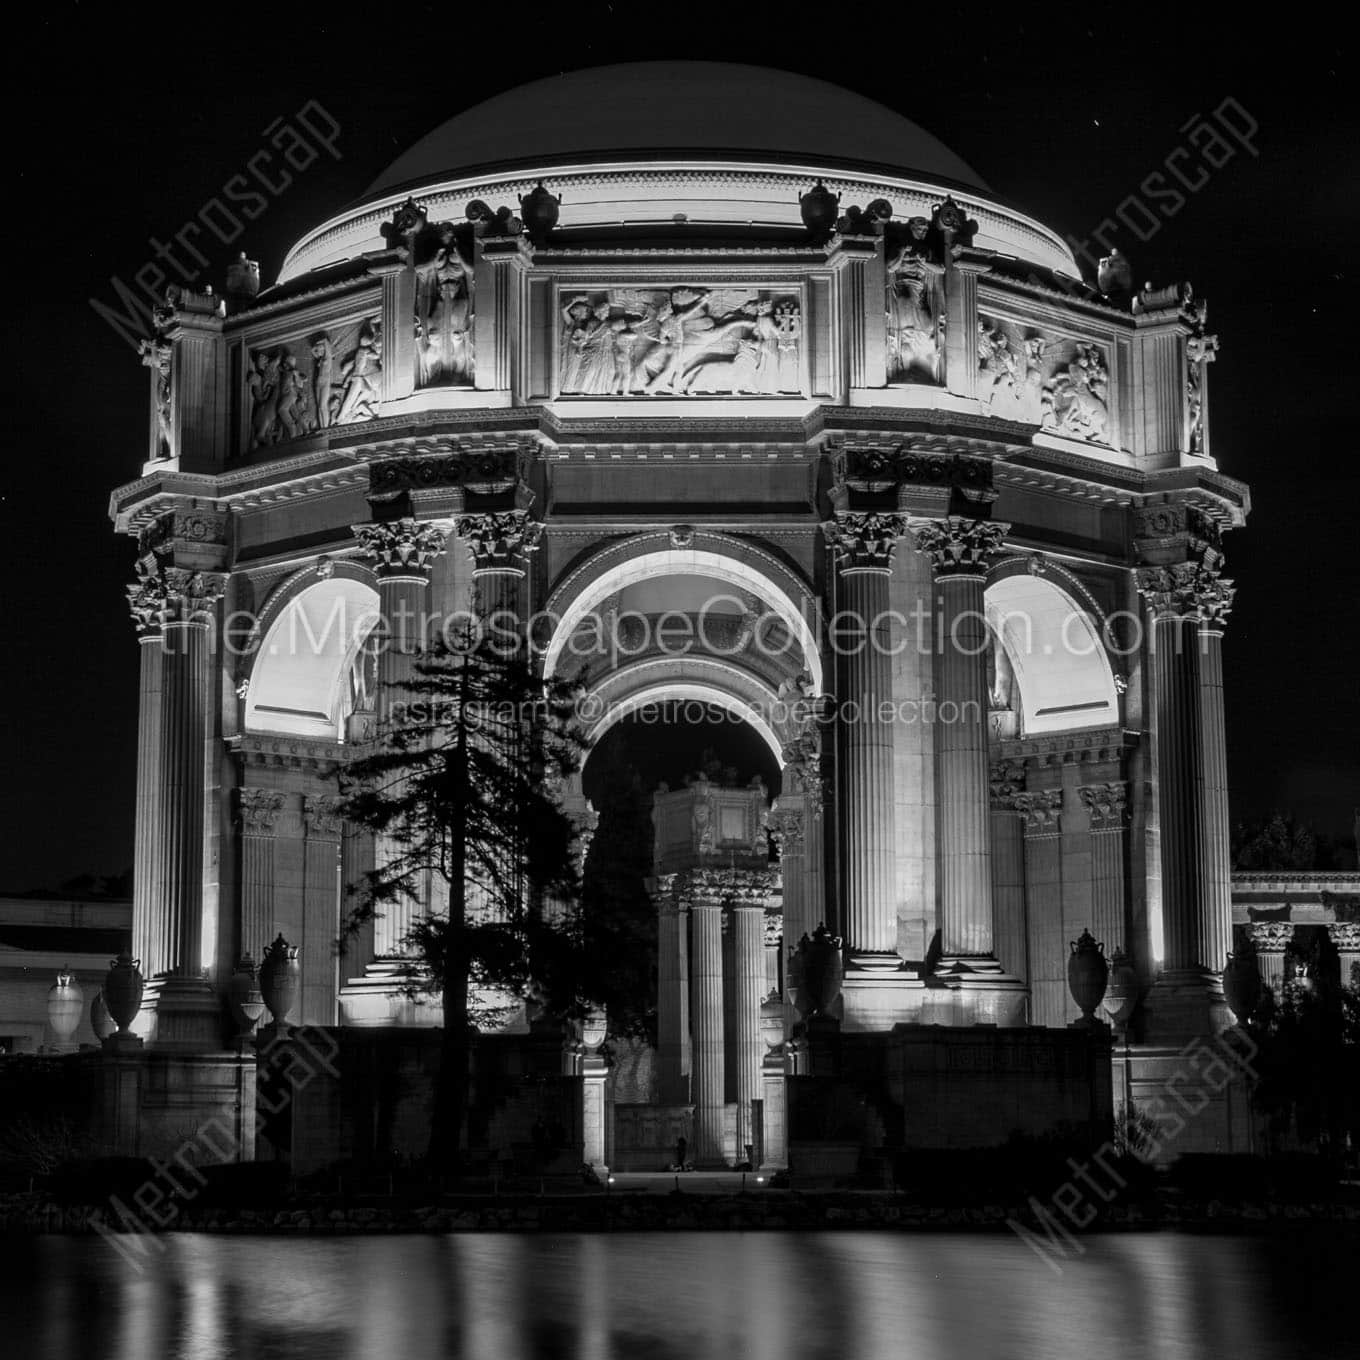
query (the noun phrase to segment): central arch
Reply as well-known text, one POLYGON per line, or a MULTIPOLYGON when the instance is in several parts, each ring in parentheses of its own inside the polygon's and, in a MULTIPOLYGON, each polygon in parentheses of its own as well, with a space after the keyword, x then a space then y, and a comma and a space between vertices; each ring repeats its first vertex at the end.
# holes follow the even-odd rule
POLYGON ((560 583, 548 603, 547 613, 555 625, 543 659, 546 676, 555 671, 566 643, 582 620, 617 593, 630 585, 668 575, 699 576, 714 579, 758 597, 779 619, 799 645, 803 666, 811 676, 815 694, 824 694, 823 669, 816 637, 793 591, 797 590, 805 605, 812 599, 793 579, 787 585, 775 577, 788 575, 772 558, 747 545, 732 541, 732 552, 677 545, 637 552, 637 539, 622 547, 631 554, 608 565, 606 559, 617 554, 608 552, 590 560, 560 583), (763 560, 758 564, 749 559, 756 554, 763 560))

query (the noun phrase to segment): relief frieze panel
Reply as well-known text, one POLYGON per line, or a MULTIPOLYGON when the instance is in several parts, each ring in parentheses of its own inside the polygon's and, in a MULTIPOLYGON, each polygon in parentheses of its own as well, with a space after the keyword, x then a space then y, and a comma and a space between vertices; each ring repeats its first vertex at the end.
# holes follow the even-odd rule
POLYGON ((563 292, 560 298, 558 373, 560 395, 606 397, 717 395, 758 397, 803 394, 802 309, 796 290, 726 286, 707 288, 678 285, 669 287, 619 287, 606 290, 563 292))
POLYGON ((249 449, 267 447, 324 430, 332 426, 362 422, 377 416, 380 397, 382 361, 381 322, 375 318, 365 318, 319 330, 302 337, 250 348, 246 360, 246 381, 249 449))
POLYGON ((977 392, 980 401, 996 416, 1040 426, 1055 433, 1100 444, 1111 444, 1110 358, 1106 346, 1044 331, 1035 325, 979 314, 977 341, 977 392))

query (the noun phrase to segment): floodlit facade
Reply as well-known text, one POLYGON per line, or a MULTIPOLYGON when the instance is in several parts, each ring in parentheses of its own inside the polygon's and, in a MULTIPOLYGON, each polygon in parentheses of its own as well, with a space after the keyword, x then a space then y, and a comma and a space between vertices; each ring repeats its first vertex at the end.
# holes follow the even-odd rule
MULTIPOLYGON (((350 885, 382 850, 337 815, 338 775, 399 694, 416 631, 473 607, 517 618, 550 672, 579 679, 591 741, 646 706, 683 700, 751 724, 781 769, 779 788, 708 809, 691 789, 665 795, 693 820, 690 858, 657 867, 662 1027, 651 1099, 692 1113, 694 1145, 711 1161, 739 1161, 748 1142, 776 1165, 798 1133, 781 1084, 820 1071, 791 1002, 790 965, 799 941, 824 922, 841 941, 845 977, 828 1015, 846 1042, 886 1051, 932 1025, 954 1061, 1046 1072, 1080 1014, 1067 985, 1070 944, 1085 930, 1128 957, 1120 994, 1137 994, 1114 1097, 1152 1100, 1187 1041, 1228 1023, 1220 978, 1232 943, 1220 642, 1231 602, 1222 540, 1247 517, 1247 489, 1217 468, 1206 395, 1216 343, 1188 285, 1131 290, 1116 258, 1089 284, 1057 231, 1014 210, 934 137, 878 105, 821 82, 743 67, 658 62, 539 81, 450 119, 295 245, 269 287, 244 260, 222 294, 172 293, 149 345, 149 437, 141 477, 112 495, 113 523, 138 544, 131 607, 142 647, 134 950, 149 981, 138 1028, 154 1050, 220 1047, 222 998, 237 959, 282 934, 301 951, 300 1023, 374 1029, 438 1024, 396 981, 410 914, 392 911, 339 962, 331 949, 350 885), (733 119, 733 85, 761 90, 733 119), (768 832, 778 849, 776 874, 759 864, 768 832)), ((1187 1132, 1185 1146, 1242 1147, 1234 1086, 1187 1132)), ((587 1161, 607 1159, 610 1081, 603 1063, 588 1074, 587 1161)), ((591 814, 578 787, 567 798, 584 827, 591 814)))

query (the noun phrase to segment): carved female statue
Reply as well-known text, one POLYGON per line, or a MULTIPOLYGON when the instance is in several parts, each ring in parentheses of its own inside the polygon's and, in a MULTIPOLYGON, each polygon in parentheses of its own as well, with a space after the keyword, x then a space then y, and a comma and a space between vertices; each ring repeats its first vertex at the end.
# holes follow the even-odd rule
POLYGON ((610 324, 611 303, 606 299, 594 304, 580 347, 580 392, 590 395, 610 395, 615 389, 614 333, 610 324))
POLYGON ((427 308, 419 329, 423 333, 421 385, 471 382, 473 366, 470 336, 473 299, 474 271, 459 250, 451 223, 440 229, 440 244, 434 255, 429 275, 427 308))
POLYGON ((910 236, 888 263, 888 320, 887 329, 888 375, 890 379, 939 382, 939 353, 938 330, 930 295, 933 281, 940 271, 922 252, 929 223, 918 217, 908 222, 910 236))
POLYGON ((588 321, 591 315, 588 300, 583 296, 575 296, 562 308, 562 316, 564 325, 560 364, 560 390, 564 393, 577 393, 581 391, 581 354, 588 331, 588 321))
POLYGON ((295 438, 306 432, 307 389, 305 380, 298 367, 297 359, 291 354, 284 356, 280 370, 277 403, 277 415, 285 438, 295 438))
POLYGON ((321 332, 311 338, 310 350, 313 361, 311 380, 313 416, 316 429, 328 428, 332 422, 332 408, 334 380, 334 360, 332 347, 328 334, 321 332))

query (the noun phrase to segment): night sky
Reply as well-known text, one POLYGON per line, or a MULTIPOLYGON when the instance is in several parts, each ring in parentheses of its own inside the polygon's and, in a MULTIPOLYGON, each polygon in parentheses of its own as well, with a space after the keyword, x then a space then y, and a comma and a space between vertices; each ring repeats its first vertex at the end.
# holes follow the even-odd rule
MULTIPOLYGON (((825 78, 889 105, 943 139, 1005 198, 1063 232, 1088 239, 1188 137, 1182 125, 1233 98, 1259 125, 1256 158, 1242 147, 1152 235, 1139 214, 1109 237, 1131 258, 1137 282, 1192 280, 1223 348, 1210 373, 1213 451, 1223 472, 1250 483, 1254 507, 1247 529, 1228 538, 1228 571, 1240 589, 1225 641, 1229 761, 1235 819, 1288 809, 1330 835, 1346 836, 1360 796, 1356 547, 1360 457, 1351 434, 1359 358, 1354 258, 1360 190, 1353 48, 1329 25, 1295 33, 1288 11, 1225 25, 1187 4, 1163 22, 1148 7, 1129 7, 1116 21, 1028 6, 816 7, 815 28, 797 10, 755 6, 748 24, 734 7, 576 5, 543 12, 528 6, 372 6, 320 27, 321 6, 227 7, 196 20, 169 6, 142 11, 53 6, 10 46, 24 93, 11 98, 11 212, 18 227, 7 276, 22 298, 12 340, 21 355, 3 483, 8 662, 3 668, 6 760, 0 890, 52 885, 80 873, 116 873, 132 863, 137 651, 123 596, 135 555, 106 519, 109 490, 138 476, 146 445, 147 379, 133 350, 89 305, 152 258, 149 237, 170 237, 265 144, 264 128, 315 99, 340 123, 338 162, 324 155, 271 203, 240 242, 221 248, 202 281, 220 285, 223 265, 244 247, 272 281, 289 243, 363 190, 410 143, 461 109, 522 82, 595 64, 666 57, 753 62, 825 78)), ((732 124, 759 90, 732 90, 732 124)))

